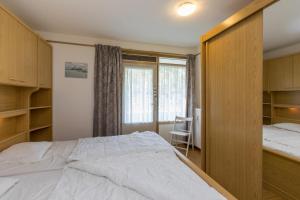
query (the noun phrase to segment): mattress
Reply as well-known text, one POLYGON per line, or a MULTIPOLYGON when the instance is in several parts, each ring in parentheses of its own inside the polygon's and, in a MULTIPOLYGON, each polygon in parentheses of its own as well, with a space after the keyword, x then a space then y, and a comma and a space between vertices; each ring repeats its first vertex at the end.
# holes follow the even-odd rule
POLYGON ((273 126, 271 125, 266 125, 268 126, 263 126, 263 146, 270 149, 275 150, 288 156, 290 156, 295 157, 300 159, 300 133, 298 132, 291 131, 273 126))

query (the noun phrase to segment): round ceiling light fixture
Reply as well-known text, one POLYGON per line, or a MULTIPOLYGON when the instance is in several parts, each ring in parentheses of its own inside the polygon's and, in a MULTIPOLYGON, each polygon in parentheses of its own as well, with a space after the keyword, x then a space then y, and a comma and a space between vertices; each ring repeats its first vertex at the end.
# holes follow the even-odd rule
POLYGON ((190 2, 185 2, 181 4, 180 4, 177 10, 178 15, 182 16, 186 16, 191 15, 194 11, 195 13, 196 7, 196 5, 194 3, 190 2))

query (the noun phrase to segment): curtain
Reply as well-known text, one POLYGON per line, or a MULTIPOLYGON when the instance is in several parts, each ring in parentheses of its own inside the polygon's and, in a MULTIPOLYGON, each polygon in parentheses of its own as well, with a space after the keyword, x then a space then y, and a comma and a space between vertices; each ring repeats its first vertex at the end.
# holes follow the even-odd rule
POLYGON ((130 64, 125 64, 123 94, 123 100, 124 106, 123 104, 124 114, 123 112, 124 117, 123 119, 125 124, 140 123, 149 123, 153 122, 153 69, 145 67, 140 67, 130 64))
POLYGON ((184 117, 186 114, 186 69, 185 65, 181 66, 168 64, 160 64, 159 69, 159 121, 174 121, 175 116, 179 116, 184 117))
POLYGON ((120 47, 116 47, 103 45, 96 45, 95 60, 95 66, 94 89, 94 110, 93 133, 93 137, 102 136, 108 136, 117 135, 121 134, 122 116, 122 107, 121 109, 122 101, 122 52, 120 47))
POLYGON ((195 92, 195 55, 188 55, 187 58, 186 72, 187 88, 186 114, 187 117, 193 117, 193 113, 195 102, 194 104, 195 92))

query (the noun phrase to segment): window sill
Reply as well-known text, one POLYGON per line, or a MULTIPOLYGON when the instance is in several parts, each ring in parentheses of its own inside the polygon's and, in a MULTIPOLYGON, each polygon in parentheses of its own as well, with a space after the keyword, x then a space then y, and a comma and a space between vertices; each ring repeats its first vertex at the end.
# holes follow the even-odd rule
POLYGON ((162 122, 158 122, 158 124, 163 124, 161 125, 166 124, 174 124, 174 121, 160 121, 162 122))

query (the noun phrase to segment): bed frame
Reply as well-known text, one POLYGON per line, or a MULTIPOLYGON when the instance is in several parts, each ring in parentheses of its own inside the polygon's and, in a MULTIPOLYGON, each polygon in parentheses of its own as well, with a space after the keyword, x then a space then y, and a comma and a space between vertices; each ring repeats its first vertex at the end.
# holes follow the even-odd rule
POLYGON ((278 151, 265 147, 264 146, 263 155, 263 183, 265 187, 274 191, 279 194, 283 197, 288 200, 300 200, 300 158, 294 157, 278 151))
MULTIPOLYGON (((237 198, 236 198, 226 190, 223 187, 210 177, 196 165, 190 160, 180 152, 176 149, 174 147, 174 150, 178 158, 184 163, 191 169, 199 176, 209 185, 212 187, 229 200, 237 200, 237 198)), ((199 199, 201 199, 200 196, 199 199)))

